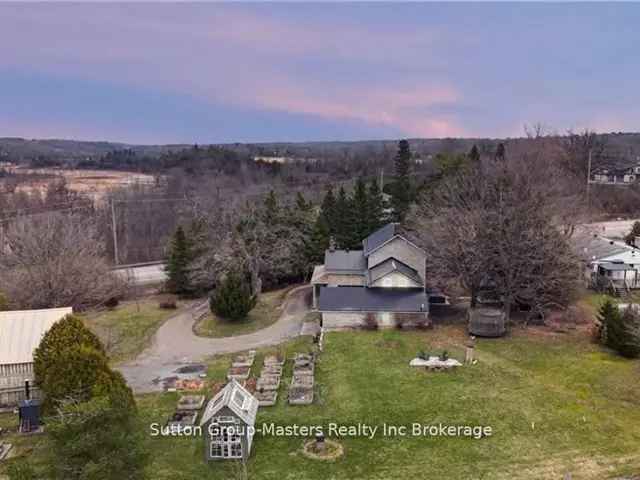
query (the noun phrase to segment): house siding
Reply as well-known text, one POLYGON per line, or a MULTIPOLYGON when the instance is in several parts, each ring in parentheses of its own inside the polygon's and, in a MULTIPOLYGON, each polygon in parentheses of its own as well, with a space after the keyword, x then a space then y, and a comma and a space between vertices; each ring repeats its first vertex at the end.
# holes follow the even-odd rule
POLYGON ((370 285, 370 287, 393 288, 420 288, 423 286, 410 279, 406 276, 400 273, 396 272, 392 272, 378 279, 370 285))
MULTIPOLYGON (((367 326, 366 318, 369 313, 361 312, 324 312, 322 315, 322 325, 325 330, 339 330, 359 328, 367 326)), ((408 327, 415 326, 421 323, 428 323, 428 313, 411 313, 377 312, 372 314, 374 315, 379 328, 396 328, 398 321, 402 317, 403 324, 408 327)))
POLYGON ((414 246, 405 239, 401 237, 396 237, 369 255, 368 260, 368 268, 370 269, 391 257, 395 258, 400 261, 413 268, 419 273, 422 280, 424 281, 426 277, 426 256, 421 250, 414 246))
POLYGON ((366 284, 364 275, 342 274, 338 274, 330 273, 325 275, 322 279, 327 285, 332 286, 362 286, 366 284))
POLYGON ((24 388, 25 380, 29 380, 31 385, 32 398, 40 398, 40 392, 34 385, 33 363, 20 363, 16 364, 6 364, 0 365, 0 406, 7 407, 18 405, 20 401, 25 400, 25 395, 24 388))

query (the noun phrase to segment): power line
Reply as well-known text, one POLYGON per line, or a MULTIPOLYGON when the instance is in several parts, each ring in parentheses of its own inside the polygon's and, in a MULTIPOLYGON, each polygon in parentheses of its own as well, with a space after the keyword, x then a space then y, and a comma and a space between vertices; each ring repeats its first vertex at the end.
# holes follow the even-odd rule
POLYGON ((93 210, 93 206, 71 206, 71 207, 49 210, 35 213, 23 214, 16 215, 12 217, 0 218, 0 223, 8 223, 18 219, 35 217, 49 215, 55 213, 70 212, 80 210, 93 210))

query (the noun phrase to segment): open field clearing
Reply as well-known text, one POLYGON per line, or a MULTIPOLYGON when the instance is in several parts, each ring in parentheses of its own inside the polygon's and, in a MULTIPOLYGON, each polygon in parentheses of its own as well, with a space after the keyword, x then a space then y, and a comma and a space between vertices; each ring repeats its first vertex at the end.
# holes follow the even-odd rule
POLYGON ((108 191, 137 184, 144 185, 156 185, 156 178, 152 175, 134 172, 107 170, 65 169, 53 168, 35 168, 9 167, 8 170, 17 174, 34 175, 34 180, 19 184, 16 190, 27 193, 36 192, 44 192, 51 181, 57 179, 65 179, 68 188, 72 191, 85 195, 98 202, 102 200, 108 191))
POLYGON ((163 322, 178 311, 174 309, 163 309, 159 307, 160 296, 149 296, 136 301, 123 302, 112 310, 103 310, 95 312, 88 312, 84 317, 86 324, 98 335, 105 346, 112 362, 117 363, 134 358, 138 354, 147 346, 153 335, 163 322))

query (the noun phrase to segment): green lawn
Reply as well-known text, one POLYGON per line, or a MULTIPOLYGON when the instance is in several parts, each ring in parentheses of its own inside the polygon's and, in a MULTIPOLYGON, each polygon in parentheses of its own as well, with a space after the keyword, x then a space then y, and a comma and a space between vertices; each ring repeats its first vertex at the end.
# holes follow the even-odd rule
POLYGON ((287 293, 291 290, 291 286, 287 288, 261 294, 255 307, 244 320, 232 321, 221 318, 212 313, 207 316, 197 323, 194 330, 197 335, 208 337, 226 337, 247 334, 267 327, 276 322, 282 313, 282 305, 287 293))
MULTIPOLYGON (((370 479, 424 479, 431 478, 474 479, 559 479, 570 472, 573 480, 599 479, 640 472, 640 362, 622 359, 589 342, 586 332, 579 330, 559 335, 543 329, 515 330, 508 338, 478 341, 476 351, 478 365, 461 367, 457 372, 432 373, 408 367, 408 362, 420 349, 436 353, 446 348, 453 357, 462 359, 465 334, 460 326, 445 326, 422 332, 398 331, 329 333, 316 372, 317 389, 315 405, 291 408, 285 402, 291 367, 287 367, 278 405, 259 411, 258 423, 326 425, 330 422, 346 425, 359 423, 403 425, 418 424, 479 425, 492 427, 494 435, 480 439, 432 437, 342 438, 346 456, 331 462, 314 461, 300 454, 305 438, 278 438, 256 435, 247 478, 259 480, 370 479)), ((203 439, 149 438, 149 447, 153 460, 148 469, 149 479, 226 479, 243 478, 231 464, 206 464, 203 460, 203 439)), ((175 406, 177 394, 156 394, 138 398, 144 423, 163 422, 175 406)), ((209 378, 220 382, 228 365, 228 355, 210 362, 209 378)), ((307 351, 312 347, 308 338, 284 344, 282 352, 307 351)))
POLYGON ((146 347, 156 330, 171 316, 176 314, 176 310, 158 308, 160 297, 156 296, 142 298, 136 302, 124 302, 114 309, 87 313, 83 317, 87 325, 96 333, 107 348, 111 361, 116 363, 132 359, 146 347))

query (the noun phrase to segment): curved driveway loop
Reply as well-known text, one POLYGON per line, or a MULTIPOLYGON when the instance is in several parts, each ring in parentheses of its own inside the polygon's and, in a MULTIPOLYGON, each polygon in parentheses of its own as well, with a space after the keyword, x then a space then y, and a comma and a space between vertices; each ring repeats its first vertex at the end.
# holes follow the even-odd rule
POLYGON ((208 309, 208 302, 193 303, 187 310, 168 319, 157 331, 150 346, 141 353, 135 360, 121 364, 117 368, 125 377, 130 387, 137 393, 142 393, 161 390, 162 386, 160 379, 175 375, 175 370, 186 365, 203 361, 214 355, 231 353, 274 345, 300 335, 304 315, 309 311, 309 296, 311 288, 308 284, 294 289, 288 294, 284 304, 284 310, 280 317, 273 325, 252 333, 235 337, 215 338, 198 337, 193 331, 194 321, 208 309))

